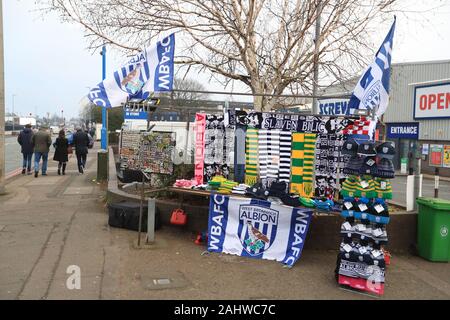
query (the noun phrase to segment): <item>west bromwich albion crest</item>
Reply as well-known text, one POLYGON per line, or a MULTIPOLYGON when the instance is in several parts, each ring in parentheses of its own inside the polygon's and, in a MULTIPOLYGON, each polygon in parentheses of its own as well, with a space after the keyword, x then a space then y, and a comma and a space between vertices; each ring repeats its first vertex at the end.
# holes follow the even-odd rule
POLYGON ((274 241, 276 236, 278 223, 278 218, 279 212, 270 208, 259 205, 249 204, 239 206, 239 235, 241 243, 246 252, 253 256, 261 255, 270 248, 274 241))

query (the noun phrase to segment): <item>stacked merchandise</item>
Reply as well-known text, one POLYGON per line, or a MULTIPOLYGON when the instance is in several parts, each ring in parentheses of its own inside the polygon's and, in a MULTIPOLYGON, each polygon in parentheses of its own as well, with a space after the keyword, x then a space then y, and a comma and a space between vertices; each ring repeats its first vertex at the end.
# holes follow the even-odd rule
POLYGON ((386 267, 385 256, 383 247, 388 241, 386 226, 389 221, 389 211, 386 199, 392 199, 392 189, 389 179, 394 178, 394 168, 392 162, 395 152, 394 145, 390 142, 383 143, 375 148, 375 143, 368 140, 349 139, 344 143, 343 152, 349 155, 350 159, 343 170, 348 176, 342 186, 341 194, 344 200, 344 205, 341 214, 345 221, 341 227, 342 242, 340 246, 340 252, 338 256, 336 271, 337 279, 339 284, 349 286, 353 288, 380 295, 384 294, 385 271, 386 267))

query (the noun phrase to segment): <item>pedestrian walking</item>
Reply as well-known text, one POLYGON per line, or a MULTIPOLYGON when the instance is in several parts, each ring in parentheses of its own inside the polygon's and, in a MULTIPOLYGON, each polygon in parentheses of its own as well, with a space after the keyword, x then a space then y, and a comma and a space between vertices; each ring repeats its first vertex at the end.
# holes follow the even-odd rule
POLYGON ((57 170, 58 175, 65 175, 66 166, 68 161, 68 152, 69 144, 68 140, 65 136, 65 132, 64 130, 60 130, 57 138, 53 145, 55 147, 55 151, 54 155, 53 160, 58 161, 58 172, 57 170))
POLYGON ((26 173, 31 174, 31 165, 33 152, 32 137, 34 133, 33 132, 31 128, 31 124, 27 124, 23 130, 20 133, 17 139, 18 142, 21 146, 21 152, 23 155, 23 166, 22 174, 26 173))
POLYGON ((79 173, 83 174, 86 166, 87 154, 88 154, 89 138, 87 133, 83 131, 81 127, 79 125, 76 129, 76 133, 73 135, 73 139, 72 144, 75 148, 77 159, 79 173))
POLYGON ((39 164, 42 156, 42 175, 45 176, 47 175, 47 171, 48 155, 49 149, 52 143, 51 136, 47 131, 48 127, 41 126, 38 132, 32 136, 32 144, 34 148, 35 162, 34 168, 35 172, 35 176, 37 179, 39 171, 39 164))

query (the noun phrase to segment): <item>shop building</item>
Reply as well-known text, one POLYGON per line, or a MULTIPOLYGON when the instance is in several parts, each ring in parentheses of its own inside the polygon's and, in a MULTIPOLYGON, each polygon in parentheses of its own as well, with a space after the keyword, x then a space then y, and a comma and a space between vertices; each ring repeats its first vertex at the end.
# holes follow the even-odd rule
POLYGON ((396 142, 397 154, 394 164, 397 170, 408 171, 413 157, 421 158, 421 169, 422 173, 434 174, 436 166, 441 176, 450 176, 450 60, 436 61, 407 63, 393 64, 390 85, 390 99, 389 106, 382 120, 386 125, 385 129, 386 139, 396 142))

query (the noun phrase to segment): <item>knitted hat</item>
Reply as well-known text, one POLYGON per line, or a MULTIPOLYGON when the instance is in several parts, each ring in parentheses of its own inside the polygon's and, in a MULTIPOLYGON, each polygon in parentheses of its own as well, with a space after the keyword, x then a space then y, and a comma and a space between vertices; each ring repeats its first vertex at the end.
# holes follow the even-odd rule
POLYGON ((374 176, 387 179, 393 179, 395 176, 394 167, 392 161, 388 159, 384 158, 382 158, 379 163, 377 167, 376 175, 374 176))
POLYGON ((392 160, 394 158, 395 154, 395 147, 393 143, 389 141, 388 141, 379 145, 376 149, 378 157, 392 160))
POLYGON ((392 188, 391 184, 389 180, 384 180, 379 178, 375 178, 377 179, 374 179, 375 185, 375 189, 378 198, 387 199, 392 199, 392 188))
POLYGON ((349 176, 343 183, 342 185, 341 194, 346 197, 354 197, 355 195, 356 187, 360 180, 361 179, 357 176, 349 176))
POLYGON ((358 175, 363 164, 363 158, 357 155, 355 155, 350 158, 350 159, 343 170, 344 174, 349 175, 358 175))
POLYGON ((365 142, 360 143, 358 147, 358 152, 357 150, 358 155, 367 156, 376 156, 376 154, 377 154, 375 150, 374 143, 369 141, 365 141, 365 142))
POLYGON ((287 187, 287 183, 283 181, 278 182, 276 181, 272 183, 269 189, 269 195, 271 196, 280 198, 288 194, 286 193, 287 187))
POLYGON ((370 175, 374 176, 375 175, 377 171, 377 167, 375 159, 375 157, 365 157, 362 165, 360 169, 360 174, 365 175, 370 175))
POLYGON ((349 139, 343 144, 342 149, 342 153, 345 154, 356 155, 356 153, 358 149, 358 143, 353 139, 349 139))
POLYGON ((361 179, 359 183, 356 184, 355 196, 360 197, 371 198, 375 198, 376 196, 375 187, 375 183, 373 179, 361 179))

